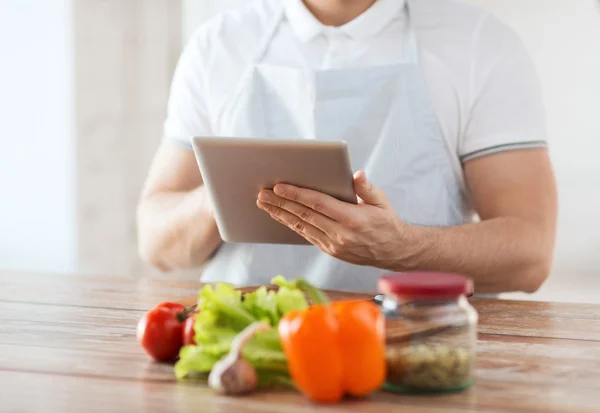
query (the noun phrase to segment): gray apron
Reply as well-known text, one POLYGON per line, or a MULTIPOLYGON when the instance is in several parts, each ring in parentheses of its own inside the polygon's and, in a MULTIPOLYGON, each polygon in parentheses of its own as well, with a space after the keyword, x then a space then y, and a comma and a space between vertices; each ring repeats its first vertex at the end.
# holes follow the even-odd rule
MULTIPOLYGON (((459 225, 471 220, 472 215, 461 180, 452 166, 456 156, 452 148, 448 148, 438 125, 418 63, 417 45, 413 25, 409 23, 404 38, 404 58, 401 64, 350 69, 321 70, 317 71, 269 65, 261 62, 283 16, 281 9, 257 49, 256 56, 243 75, 232 98, 225 107, 217 131, 220 136, 294 138, 344 140, 348 143, 353 170, 364 169, 372 182, 383 189, 400 217, 407 223, 428 226, 444 226, 459 225)), ((247 244, 232 244, 224 243, 204 268, 202 278, 204 282, 224 281, 239 285, 267 284, 273 276, 281 274, 288 278, 301 277, 322 288, 355 291, 375 291, 378 277, 385 272, 380 269, 350 264, 332 257, 311 246, 247 244)))

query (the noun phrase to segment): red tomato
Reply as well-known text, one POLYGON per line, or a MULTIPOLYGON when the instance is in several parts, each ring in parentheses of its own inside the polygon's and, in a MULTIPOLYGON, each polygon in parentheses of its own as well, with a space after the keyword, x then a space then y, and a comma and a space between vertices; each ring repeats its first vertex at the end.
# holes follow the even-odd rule
POLYGON ((168 361, 175 360, 183 343, 183 323, 179 320, 178 315, 186 308, 179 303, 161 303, 145 314, 138 323, 136 333, 137 339, 148 354, 157 361, 168 361))
POLYGON ((194 324, 195 320, 195 315, 192 315, 186 319, 183 329, 183 345, 194 345, 196 344, 194 336, 195 336, 194 324))
POLYGON ((185 308, 182 304, 174 302, 161 302, 153 307, 153 309, 160 308, 165 308, 173 310, 175 310, 179 313, 184 311, 186 309, 185 308))

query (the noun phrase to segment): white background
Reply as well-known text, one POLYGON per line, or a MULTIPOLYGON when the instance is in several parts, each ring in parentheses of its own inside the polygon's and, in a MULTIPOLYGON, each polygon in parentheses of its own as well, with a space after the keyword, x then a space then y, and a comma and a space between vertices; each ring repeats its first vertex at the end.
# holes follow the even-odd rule
MULTIPOLYGON (((555 273, 587 272, 600 275, 600 7, 596 0, 468 0, 468 2, 486 8, 517 30, 534 58, 542 81, 548 115, 552 157, 556 171, 560 195, 559 231, 555 261, 555 273)), ((186 41, 195 27, 220 10, 245 4, 248 0, 184 0, 184 19, 183 36, 186 41)))
POLYGON ((74 132, 73 51, 74 49, 69 0, 0 0, 0 267, 17 267, 53 271, 69 271, 74 269, 76 258, 75 198, 76 184, 74 150, 75 139, 74 132))
POLYGON ((150 160, 159 143, 169 87, 175 62, 181 50, 181 7, 177 0, 0 0, 0 268, 41 271, 45 273, 62 272, 141 275, 147 270, 137 257, 135 215, 136 206, 150 160))
MULTIPOLYGON (((73 0, 0 0, 0 267, 61 271, 79 270, 77 259, 82 228, 77 219, 77 201, 82 182, 95 182, 94 187, 109 190, 117 178, 113 176, 95 181, 80 177, 76 164, 81 158, 76 151, 82 144, 75 139, 76 120, 73 23, 72 16, 73 0)), ((561 206, 554 279, 576 272, 592 275, 600 273, 600 47, 600 14, 597 0, 468 0, 492 11, 518 31, 534 57, 543 83, 551 136, 551 151, 558 178, 561 206)), ((105 25, 108 32, 116 35, 131 26, 126 52, 131 65, 147 55, 156 56, 157 62, 147 59, 146 67, 130 73, 126 79, 139 78, 165 63, 165 75, 155 76, 143 87, 127 80, 114 85, 114 96, 120 96, 121 83, 132 84, 130 94, 137 96, 136 88, 161 90, 151 111, 128 108, 130 112, 140 111, 139 122, 153 127, 133 129, 139 141, 130 141, 128 145, 116 145, 129 136, 124 132, 111 141, 100 142, 94 147, 121 151, 121 158, 140 159, 140 151, 151 154, 159 138, 162 103, 170 68, 170 59, 176 59, 179 50, 162 50, 161 42, 149 35, 163 36, 159 31, 165 24, 164 19, 143 19, 133 12, 130 23, 122 13, 119 0, 111 0, 115 12, 104 13, 98 25, 105 25), (141 148, 137 142, 146 142, 147 147, 141 148), (139 30, 151 37, 140 37, 139 30)), ((244 4, 248 0, 184 0, 182 35, 185 41, 196 26, 219 10, 244 4)), ((124 246, 135 243, 132 237, 115 242, 104 242, 98 247, 105 250, 98 260, 98 270, 105 272, 106 258, 122 255, 124 246)), ((144 3, 139 13, 155 10, 156 16, 162 16, 169 7, 179 13, 175 1, 153 2, 144 3)), ((98 74, 108 71, 118 80, 122 61, 107 53, 98 74)), ((118 190, 134 205, 139 189, 128 185, 118 190)), ((121 222, 132 227, 133 211, 128 209, 109 222, 121 222)), ((97 205, 102 215, 116 201, 108 195, 104 205, 97 205)), ((121 39, 108 36, 104 46, 109 50, 121 39)), ((135 260, 135 248, 128 248, 127 256, 120 261, 135 260)), ((121 124, 127 125, 135 120, 125 110, 121 124)), ((95 34, 93 44, 102 46, 102 34, 95 34)), ((129 265, 114 265, 115 271, 128 271, 129 265)), ((89 96, 99 96, 88 81, 89 96)), ((104 231, 120 237, 114 226, 104 231)), ((96 225, 91 233, 83 236, 96 237, 96 225)), ((147 166, 135 166, 140 174, 147 166)), ((173 19, 173 27, 179 27, 178 19, 173 19)), ((101 106, 113 108, 108 101, 101 106)), ((79 171, 86 170, 86 165, 80 165, 79 171)), ((126 227, 128 238, 133 231, 126 227)), ((105 4, 89 0, 89 4, 105 4)))

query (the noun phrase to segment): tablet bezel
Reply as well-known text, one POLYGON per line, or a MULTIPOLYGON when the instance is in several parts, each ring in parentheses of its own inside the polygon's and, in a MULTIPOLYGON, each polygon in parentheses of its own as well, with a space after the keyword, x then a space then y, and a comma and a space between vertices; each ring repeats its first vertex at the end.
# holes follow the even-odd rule
POLYGON ((280 139, 213 137, 198 137, 192 138, 192 144, 198 165, 212 205, 218 229, 223 241, 231 243, 293 244, 303 245, 309 242, 290 229, 274 220, 255 204, 259 191, 266 188, 272 189, 276 183, 286 183, 323 192, 345 202, 356 203, 357 199, 353 184, 353 175, 346 141, 331 141, 307 139, 280 139))

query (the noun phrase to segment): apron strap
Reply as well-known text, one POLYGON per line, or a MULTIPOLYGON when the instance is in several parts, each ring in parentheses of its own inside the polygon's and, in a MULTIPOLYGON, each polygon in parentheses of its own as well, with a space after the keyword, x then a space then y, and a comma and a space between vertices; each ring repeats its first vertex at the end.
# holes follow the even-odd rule
POLYGON ((411 4, 410 6, 411 0, 406 0, 405 5, 406 25, 405 29, 403 49, 403 58, 405 63, 409 63, 418 64, 419 60, 418 51, 418 46, 415 32, 414 21, 412 17, 411 4))
POLYGON ((260 41, 256 54, 253 59, 254 64, 260 63, 264 57, 267 51, 271 41, 277 31, 279 25, 283 19, 284 13, 284 9, 282 5, 278 8, 273 20, 269 24, 265 33, 263 37, 260 41))

